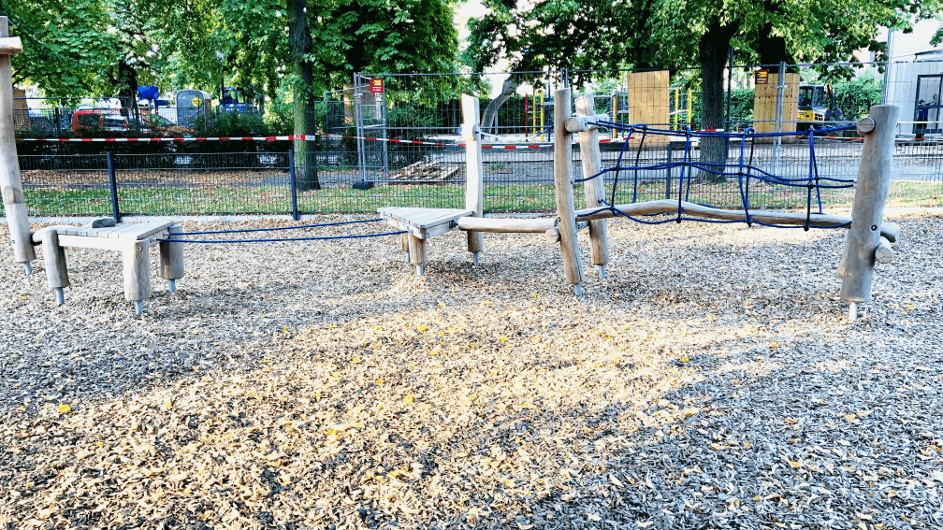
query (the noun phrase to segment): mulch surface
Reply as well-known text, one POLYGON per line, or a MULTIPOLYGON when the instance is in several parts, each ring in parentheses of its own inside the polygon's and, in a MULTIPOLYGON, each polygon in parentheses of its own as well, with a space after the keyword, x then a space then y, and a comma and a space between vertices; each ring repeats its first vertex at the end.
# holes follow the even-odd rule
MULTIPOLYGON (((943 357, 943 214, 893 214, 904 230, 893 264, 877 266, 872 301, 862 305, 860 320, 848 323, 835 276, 846 233, 690 223, 655 226, 609 221, 611 260, 601 281, 589 261, 586 234, 581 234, 587 280, 580 300, 563 281, 559 251, 540 236, 487 235, 480 267, 473 266, 458 231, 433 239, 424 279, 403 262, 398 238, 186 246, 187 275, 170 295, 152 257, 154 293, 141 317, 122 296, 120 256, 112 252, 70 249, 66 305, 57 308, 39 259, 30 278, 14 263, 5 227, 0 230, 0 520, 8 528, 579 528, 673 529, 678 528, 940 528, 943 524, 943 357)), ((386 228, 367 224, 291 232, 290 236, 376 233, 386 228)), ((187 230, 288 225, 280 220, 223 225, 184 222, 187 230)))

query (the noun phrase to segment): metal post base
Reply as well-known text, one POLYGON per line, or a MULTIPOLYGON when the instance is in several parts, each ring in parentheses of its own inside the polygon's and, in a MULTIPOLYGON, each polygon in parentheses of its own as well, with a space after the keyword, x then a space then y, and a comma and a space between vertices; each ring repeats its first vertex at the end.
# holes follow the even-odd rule
POLYGON ((474 254, 473 252, 473 264, 476 266, 480 265, 479 264, 479 258, 480 254, 479 252, 475 252, 474 254))
POLYGON ((168 287, 169 293, 174 293, 176 289, 176 287, 175 280, 171 279, 172 280, 168 280, 168 287))
POLYGON ((858 317, 858 303, 854 302, 850 302, 848 312, 848 321, 852 322, 856 321, 858 317))
POLYGON ((605 265, 597 265, 597 268, 600 279, 604 279, 606 278, 605 265))
POLYGON ((144 310, 143 301, 134 301, 135 308, 135 312, 138 316, 139 315, 143 314, 144 310))
POLYGON ((54 288, 57 303, 58 307, 64 305, 64 292, 62 288, 54 288))
POLYGON ((424 273, 424 266, 422 265, 417 265, 417 270, 416 268, 417 273, 417 276, 422 277, 424 273))
POLYGON ((25 273, 26 277, 31 275, 33 271, 32 270, 31 264, 27 262, 27 263, 22 264, 24 265, 25 273))
POLYGON ((583 295, 583 290, 581 284, 578 283, 573 285, 574 294, 578 297, 582 297, 583 295))
POLYGON ((407 252, 405 252, 405 262, 408 263, 410 262, 410 254, 407 250, 407 252))

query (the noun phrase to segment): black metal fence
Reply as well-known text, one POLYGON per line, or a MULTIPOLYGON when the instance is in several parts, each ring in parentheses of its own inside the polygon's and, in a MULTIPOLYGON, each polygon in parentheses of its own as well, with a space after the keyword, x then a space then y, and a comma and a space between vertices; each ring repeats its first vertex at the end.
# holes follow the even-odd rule
MULTIPOLYGON (((367 163, 372 169, 367 178, 357 167, 358 151, 350 139, 319 140, 317 151, 298 156, 289 151, 272 152, 51 155, 20 155, 21 174, 30 215, 40 217, 76 216, 294 214, 371 212, 382 206, 463 207, 465 200, 465 147, 456 144, 434 145, 388 143, 386 151, 376 150, 367 163)), ((555 208, 553 182, 553 147, 547 143, 483 149, 485 209, 490 212, 549 212, 555 208)), ((686 170, 682 187, 682 169, 625 170, 605 177, 609 194, 618 177, 617 203, 677 197, 680 191, 691 201, 727 208, 742 208, 741 184, 735 177, 720 181, 686 170)), ((943 143, 906 141, 897 143, 890 203, 904 206, 943 206, 943 143)), ((809 145, 802 138, 798 143, 746 145, 743 160, 778 176, 796 179, 808 178, 811 170, 809 145)), ((614 167, 621 155, 621 166, 652 166, 685 158, 684 142, 648 142, 641 150, 633 140, 622 152, 623 142, 602 143, 603 167, 614 167)), ((857 173, 862 142, 833 139, 815 142, 815 167, 822 178, 854 179, 857 173)), ((750 208, 806 208, 807 189, 768 185, 754 179, 750 186, 750 208)), ((826 190, 821 195, 824 206, 850 206, 853 190, 826 190)), ((735 140, 728 150, 728 164, 740 164, 741 148, 735 140)), ((573 148, 575 178, 582 176, 578 145, 573 148)), ((688 152, 688 161, 698 162, 700 151, 695 144, 688 152)), ((576 186, 577 205, 581 205, 581 186, 576 186)))

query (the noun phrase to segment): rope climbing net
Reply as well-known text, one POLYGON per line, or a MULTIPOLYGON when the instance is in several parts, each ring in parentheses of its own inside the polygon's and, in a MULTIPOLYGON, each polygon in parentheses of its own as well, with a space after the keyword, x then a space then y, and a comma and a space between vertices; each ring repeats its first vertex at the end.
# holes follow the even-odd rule
MULTIPOLYGON (((822 189, 854 188, 855 180, 823 176, 819 174, 814 141, 815 135, 856 128, 855 124, 802 132, 758 133, 752 128, 739 132, 693 131, 689 128, 680 131, 652 128, 644 124, 626 125, 608 121, 599 121, 596 126, 627 133, 615 164, 587 177, 573 181, 581 182, 613 175, 611 190, 608 200, 600 199, 602 206, 586 216, 609 210, 613 216, 622 216, 644 224, 660 224, 672 221, 679 223, 683 220, 719 223, 745 222, 749 226, 755 223, 760 225, 787 228, 840 228, 848 225, 815 225, 815 215, 823 213, 822 189), (646 214, 644 219, 624 213, 615 204, 620 184, 625 182, 624 173, 630 173, 633 185, 632 202, 637 202, 642 171, 673 170, 680 167, 680 177, 677 184, 677 209, 673 218, 656 220, 651 217, 664 214, 646 214), (709 219, 685 216, 684 203, 688 201, 695 170, 712 175, 714 180, 736 178, 739 189, 739 198, 744 214, 744 219, 730 220, 709 219), (758 221, 751 216, 750 181, 806 189, 805 203, 806 217, 804 225, 784 225, 758 221), (757 139, 786 136, 805 136, 808 140, 809 157, 808 174, 797 178, 779 176, 754 165, 757 139), (641 156, 648 137, 655 136, 684 137, 684 154, 680 161, 641 166, 641 156), (692 141, 697 138, 715 138, 740 145, 734 164, 692 160, 692 141), (625 164, 626 159, 631 158, 630 143, 634 138, 638 138, 633 164, 625 164)), ((696 203, 707 208, 716 208, 712 205, 696 203)))
POLYGON ((157 238, 156 240, 162 242, 192 243, 199 244, 251 243, 287 241, 306 241, 352 239, 379 237, 403 234, 407 231, 386 232, 371 234, 362 234, 331 236, 322 236, 279 238, 233 239, 196 239, 180 238, 184 236, 221 235, 234 234, 282 231, 286 230, 309 229, 345 225, 372 223, 383 221, 382 217, 373 219, 293 226, 247 229, 189 232, 173 233, 171 238, 157 238))

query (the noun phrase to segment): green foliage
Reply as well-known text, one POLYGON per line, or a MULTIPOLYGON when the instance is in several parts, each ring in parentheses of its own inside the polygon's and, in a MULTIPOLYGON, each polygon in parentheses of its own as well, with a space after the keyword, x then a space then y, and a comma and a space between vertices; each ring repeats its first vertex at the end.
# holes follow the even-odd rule
POLYGON ((838 82, 833 84, 837 106, 842 110, 845 119, 854 120, 869 115, 870 106, 880 104, 883 86, 883 81, 872 72, 868 71, 856 80, 838 82))
POLYGON ((22 37, 24 53, 12 56, 13 84, 38 84, 48 95, 63 96, 87 95, 101 80, 98 74, 109 69, 118 59, 117 46, 119 41, 116 35, 107 31, 111 18, 105 4, 98 0, 78 0, 67 2, 55 0, 3 0, 1 14, 10 18, 10 35, 22 37))
MULTIPOLYGON (((752 124, 754 107, 755 93, 753 89, 735 89, 731 91, 731 107, 729 119, 731 129, 738 127, 738 122, 752 124)), ((700 126, 702 119, 702 105, 700 94, 695 91, 692 104, 692 127, 696 128, 700 126)))
POLYGON ((260 114, 254 113, 218 112, 208 116, 197 118, 193 124, 198 136, 268 136, 270 130, 260 114))

